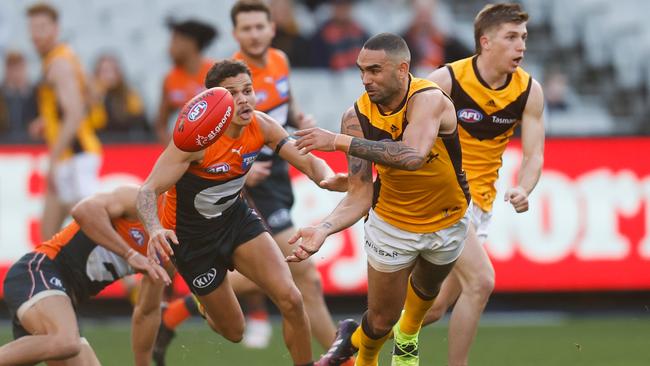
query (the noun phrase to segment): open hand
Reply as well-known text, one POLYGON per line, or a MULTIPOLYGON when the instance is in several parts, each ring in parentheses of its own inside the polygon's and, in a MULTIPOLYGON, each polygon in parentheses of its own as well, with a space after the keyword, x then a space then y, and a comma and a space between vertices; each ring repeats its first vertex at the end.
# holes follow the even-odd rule
POLYGON ((314 254, 320 249, 328 235, 322 226, 317 227, 315 226, 310 226, 298 230, 288 241, 289 244, 296 244, 300 239, 300 243, 293 250, 291 255, 286 257, 286 262, 300 262, 307 259, 314 254))
POLYGON ((173 253, 170 243, 179 244, 178 240, 174 231, 167 229, 160 229, 151 233, 147 249, 147 255, 150 260, 157 264, 160 264, 160 257, 164 262, 169 261, 169 258, 173 253))
POLYGON ((298 149, 304 154, 308 153, 313 150, 317 150, 329 152, 330 151, 335 151, 335 142, 336 134, 321 128, 308 128, 310 129, 300 130, 295 132, 295 135, 299 137, 295 145, 297 149, 298 149))

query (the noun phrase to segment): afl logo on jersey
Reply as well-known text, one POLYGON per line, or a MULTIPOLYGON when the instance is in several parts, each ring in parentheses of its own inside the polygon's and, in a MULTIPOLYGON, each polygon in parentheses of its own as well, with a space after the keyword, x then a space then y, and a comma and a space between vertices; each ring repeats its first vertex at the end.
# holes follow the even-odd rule
POLYGON ((225 163, 220 163, 210 166, 206 168, 205 169, 206 172, 212 174, 224 174, 230 171, 230 164, 223 162, 225 163))
POLYGON ((207 110, 208 104, 205 100, 201 100, 191 108, 188 114, 188 120, 192 122, 193 122, 200 118, 204 113, 207 110))
POLYGON ((464 122, 469 123, 475 123, 481 121, 483 118, 483 114, 480 112, 476 110, 467 108, 468 109, 462 109, 457 112, 458 119, 459 119, 464 122))
POLYGON ((144 233, 143 231, 137 228, 129 228, 129 233, 131 237, 138 246, 142 246, 144 243, 145 238, 144 233))
POLYGON ((192 282, 193 286, 197 288, 204 288, 211 284, 215 278, 217 274, 217 272, 215 268, 211 268, 210 270, 196 277, 192 282))

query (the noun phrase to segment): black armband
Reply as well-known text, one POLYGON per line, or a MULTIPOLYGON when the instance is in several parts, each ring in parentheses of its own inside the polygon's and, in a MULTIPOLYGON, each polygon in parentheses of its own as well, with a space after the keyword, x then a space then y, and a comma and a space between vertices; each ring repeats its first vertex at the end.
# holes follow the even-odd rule
POLYGON ((286 136, 279 142, 278 143, 275 148, 275 154, 279 154, 279 152, 284 145, 289 141, 291 140, 291 138, 290 136, 286 136))

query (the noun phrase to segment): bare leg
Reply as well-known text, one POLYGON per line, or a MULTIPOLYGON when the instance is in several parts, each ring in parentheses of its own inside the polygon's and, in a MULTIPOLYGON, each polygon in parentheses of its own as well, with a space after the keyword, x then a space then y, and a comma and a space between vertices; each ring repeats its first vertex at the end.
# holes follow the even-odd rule
POLYGON ((485 250, 477 238, 474 228, 471 224, 466 241, 464 249, 449 277, 444 283, 441 291, 432 308, 425 318, 425 325, 443 316, 448 307, 456 301, 455 305, 452 311, 449 327, 448 362, 450 366, 460 366, 468 364, 468 358, 470 349, 476 334, 481 315, 486 305, 494 286, 494 270, 485 250))
POLYGON ((212 329, 223 336, 231 342, 240 342, 242 338, 245 324, 242 310, 229 282, 228 276, 226 276, 223 283, 216 289, 209 294, 198 297, 206 312, 208 323, 212 329))
MULTIPOLYGON (((324 349, 328 349, 334 340, 336 333, 336 328, 333 320, 324 300, 320 274, 317 269, 313 260, 311 258, 302 262, 289 264, 289 268, 295 282, 303 297, 305 306, 310 322, 313 335, 318 342, 324 349)), ((289 228, 273 236, 285 257, 291 254, 293 247, 288 244, 288 239, 294 234, 295 228, 289 228)))
POLYGON ((82 341, 81 350, 77 356, 71 358, 66 360, 54 361, 48 361, 45 363, 49 366, 101 366, 101 364, 93 350, 89 344, 82 341))
POLYGON ((302 297, 292 279, 288 266, 276 244, 268 233, 264 233, 240 246, 235 250, 234 257, 235 268, 242 274, 252 280, 267 294, 280 310, 283 318, 283 326, 285 342, 295 364, 306 364, 312 361, 310 328, 309 323, 303 304, 302 297))
POLYGON ((40 300, 24 313, 21 320, 22 325, 31 335, 20 338, 0 347, 0 365, 9 365, 32 364, 47 360, 64 360, 77 356, 81 350, 81 342, 74 310, 69 298, 65 296, 56 295, 46 297, 40 300))
POLYGON ((54 192, 49 189, 47 189, 45 197, 44 209, 41 224, 41 240, 49 240, 53 235, 59 231, 69 211, 69 207, 60 201, 54 192))

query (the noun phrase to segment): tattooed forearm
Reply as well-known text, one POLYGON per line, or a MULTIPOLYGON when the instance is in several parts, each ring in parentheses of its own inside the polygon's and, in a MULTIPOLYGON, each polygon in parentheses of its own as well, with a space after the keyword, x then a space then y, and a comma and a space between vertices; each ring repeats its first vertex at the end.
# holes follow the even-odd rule
POLYGON ((359 138, 353 138, 350 145, 349 154, 367 160, 390 167, 407 170, 417 170, 423 165, 425 158, 414 148, 405 145, 399 141, 372 141, 359 138))
POLYGON ((136 206, 139 219, 144 225, 146 229, 149 233, 160 228, 161 226, 158 218, 157 205, 157 197, 154 191, 143 186, 138 193, 136 201, 136 206))

